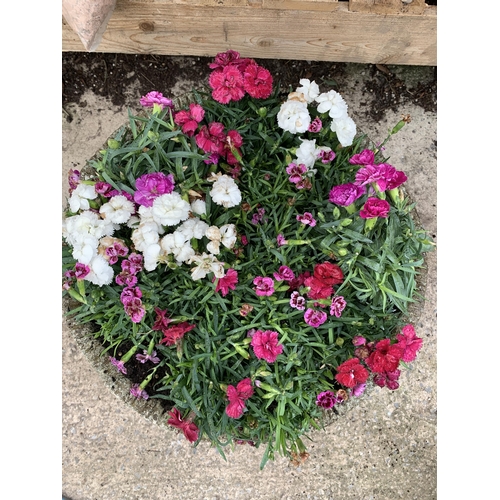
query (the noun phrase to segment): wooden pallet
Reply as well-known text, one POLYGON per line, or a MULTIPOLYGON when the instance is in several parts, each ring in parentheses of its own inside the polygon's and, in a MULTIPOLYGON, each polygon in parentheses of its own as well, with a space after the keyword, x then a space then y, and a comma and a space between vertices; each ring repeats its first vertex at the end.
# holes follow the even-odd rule
MULTIPOLYGON (((244 57, 276 59, 290 59, 363 63, 437 66, 437 7, 428 5, 423 0, 155 0, 118 0, 97 52, 202 56, 213 57, 216 53, 231 49, 240 52, 244 57)), ((86 51, 80 40, 63 18, 62 27, 62 51, 86 51)))

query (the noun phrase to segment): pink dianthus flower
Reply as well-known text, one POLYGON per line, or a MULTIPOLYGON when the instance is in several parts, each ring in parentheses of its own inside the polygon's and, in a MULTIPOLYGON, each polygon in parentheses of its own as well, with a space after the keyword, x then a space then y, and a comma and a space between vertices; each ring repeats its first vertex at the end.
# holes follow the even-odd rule
POLYGON ((159 105, 162 110, 165 106, 173 108, 173 101, 163 96, 163 94, 157 91, 152 91, 143 96, 140 99, 140 104, 145 107, 154 107, 154 103, 155 104, 159 105))
POLYGON ((266 69, 258 65, 253 61, 247 65, 244 72, 244 89, 251 97, 261 99, 269 97, 272 92, 273 79, 270 72, 266 69))
POLYGON ((363 207, 359 213, 360 217, 364 219, 371 219, 377 217, 387 218, 390 210, 390 204, 385 200, 377 198, 372 197, 368 198, 363 207))
POLYGON ((223 155, 224 151, 226 136, 224 132, 224 127, 222 123, 218 122, 211 122, 210 124, 202 126, 199 132, 195 137, 196 143, 205 153, 223 155))
POLYGON ((398 345, 404 349, 404 351, 401 359, 405 362, 410 362, 416 359, 417 352, 422 348, 423 339, 416 336, 416 334, 413 325, 409 324, 403 327, 401 333, 396 335, 398 341, 398 345))
POLYGON ((224 277, 218 279, 214 277, 213 281, 217 279, 217 283, 216 287, 215 292, 221 291, 222 295, 225 296, 229 293, 229 289, 235 290, 236 285, 238 282, 238 274, 236 270, 231 268, 227 270, 227 271, 224 277))
POLYGON ((174 122, 181 127, 182 132, 188 136, 188 137, 192 137, 196 131, 199 123, 204 119, 205 112, 201 105, 194 103, 190 103, 189 111, 185 110, 182 110, 176 113, 174 118, 174 122))
POLYGON ((257 358, 264 359, 269 363, 276 361, 277 356, 283 352, 283 345, 278 344, 278 332, 269 330, 264 331, 260 330, 257 330, 252 337, 251 345, 257 358))
POLYGON ((250 378, 245 378, 238 383, 236 387, 232 385, 228 385, 226 392, 226 394, 229 400, 229 403, 225 410, 226 414, 231 418, 237 419, 243 414, 245 407, 245 401, 253 395, 253 390, 252 383, 250 378))
POLYGON ((253 281, 255 293, 259 296, 271 296, 274 292, 274 282, 270 277, 265 277, 257 276, 253 281))
POLYGON ((229 65, 220 70, 214 70, 209 76, 209 86, 213 89, 212 96, 218 103, 226 104, 232 101, 239 101, 245 96, 244 83, 244 77, 239 68, 233 65, 229 65))

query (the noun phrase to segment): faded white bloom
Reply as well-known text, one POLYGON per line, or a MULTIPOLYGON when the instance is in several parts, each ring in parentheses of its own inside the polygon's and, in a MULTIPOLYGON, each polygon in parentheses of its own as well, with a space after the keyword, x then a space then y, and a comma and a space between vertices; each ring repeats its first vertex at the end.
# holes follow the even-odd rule
POLYGON ((185 235, 181 232, 176 230, 172 233, 165 235, 161 241, 161 247, 167 255, 172 254, 179 265, 180 263, 186 262, 195 255, 195 251, 191 246, 189 239, 186 239, 185 235))
POLYGON ((347 116, 347 111, 348 107, 345 101, 340 94, 333 90, 328 91, 330 92, 320 94, 315 100, 320 104, 317 107, 318 112, 323 113, 328 112, 330 117, 334 119, 341 119, 347 116))
POLYGON ((347 116, 340 120, 333 120, 330 126, 331 130, 336 133, 340 143, 344 147, 352 145, 352 143, 357 131, 355 122, 348 116, 347 116))
POLYGON ((138 228, 133 231, 131 237, 132 240, 136 249, 141 252, 144 252, 148 246, 159 242, 160 237, 157 229, 158 225, 154 222, 147 222, 145 223, 141 223, 138 228))
POLYGON ((158 223, 167 226, 172 226, 177 224, 182 221, 186 220, 189 216, 190 206, 188 202, 182 199, 179 193, 175 192, 161 195, 154 200, 152 208, 152 215, 154 220, 158 223))
POLYGON ((241 193, 233 178, 230 177, 224 174, 219 177, 214 183, 210 193, 211 198, 216 204, 224 206, 226 208, 234 207, 240 203, 242 198, 241 193))
POLYGON ((206 213, 206 203, 204 200, 198 199, 194 200, 191 204, 191 210, 194 214, 201 215, 205 215, 206 213))
POLYGON ((215 225, 208 227, 205 232, 205 235, 208 239, 220 241, 221 237, 220 229, 216 226, 215 225))
POLYGON ((218 255, 220 252, 220 240, 211 240, 207 245, 206 250, 207 248, 207 251, 214 255, 218 255))
POLYGON ((190 240, 192 238, 201 239, 205 234, 205 232, 209 227, 207 223, 203 221, 196 217, 192 217, 194 218, 190 218, 181 224, 176 230, 184 235, 186 240, 190 240))
POLYGON ((312 83, 309 79, 300 79, 299 82, 301 86, 296 89, 296 92, 299 92, 303 94, 308 103, 312 102, 319 96, 320 92, 319 87, 314 80, 312 83))
POLYGON ((226 248, 231 249, 233 248, 236 242, 237 235, 236 230, 236 226, 233 224, 227 224, 220 227, 221 242, 226 248))
POLYGON ((301 163, 306 165, 308 169, 312 168, 319 155, 319 148, 316 147, 316 140, 311 140, 301 139, 302 143, 295 153, 297 158, 296 162, 300 164, 301 163))
POLYGON ((74 214, 80 210, 88 210, 90 207, 88 200, 93 200, 98 196, 96 191, 94 185, 90 185, 82 183, 79 183, 72 193, 70 197, 68 202, 71 210, 74 214))
POLYGON ((225 273, 223 263, 218 261, 214 255, 204 253, 200 255, 195 255, 191 257, 188 263, 194 263, 197 265, 191 269, 192 277, 193 280, 198 280, 204 278, 210 272, 214 273, 216 278, 220 278, 224 277, 225 273))
POLYGON ((86 277, 85 279, 91 282, 96 285, 100 286, 107 285, 111 284, 114 274, 112 267, 109 264, 107 260, 100 255, 96 255, 88 264, 91 271, 86 277))
POLYGON ((282 104, 278 113, 277 118, 279 127, 294 134, 306 132, 311 122, 311 118, 307 107, 307 103, 294 100, 288 100, 282 104))
POLYGON ((117 224, 122 224, 127 222, 135 211, 135 204, 122 195, 117 195, 110 198, 108 202, 104 204, 100 207, 99 212, 103 218, 117 224))

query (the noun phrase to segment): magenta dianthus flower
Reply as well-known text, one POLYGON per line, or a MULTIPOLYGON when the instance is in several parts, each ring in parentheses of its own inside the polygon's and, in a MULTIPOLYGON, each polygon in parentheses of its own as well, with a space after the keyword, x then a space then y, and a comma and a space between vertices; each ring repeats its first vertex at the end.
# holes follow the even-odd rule
POLYGON ((280 266, 278 272, 274 272, 274 277, 276 281, 290 281, 294 279, 295 275, 291 268, 287 266, 283 265, 284 266, 280 266))
POLYGON ((147 361, 151 361, 154 365, 160 362, 160 358, 156 356, 157 353, 154 349, 150 355, 147 350, 143 350, 143 354, 138 353, 137 355, 136 353, 136 359, 143 364, 147 362, 147 361))
POLYGON ((352 204, 358 199, 365 194, 365 188, 361 186, 358 186, 353 183, 348 183, 344 184, 338 185, 332 188, 329 194, 329 201, 337 205, 346 207, 352 204))
POLYGON ((291 295, 290 302, 289 302, 291 307, 300 310, 304 310, 306 305, 306 299, 302 296, 300 295, 298 291, 293 291, 291 295))
POLYGON ((372 197, 368 198, 363 207, 359 213, 360 217, 364 219, 371 219, 377 217, 387 218, 390 208, 390 204, 385 200, 377 198, 372 197))
POLYGON ((349 161, 349 163, 357 165, 369 165, 374 163, 375 159, 375 157, 374 152, 368 149, 366 149, 361 152, 352 156, 349 161))
POLYGON ((166 175, 162 172, 154 172, 152 173, 144 174, 136 180, 136 190, 134 194, 134 201, 139 204, 147 207, 151 207, 155 199, 161 195, 166 194, 170 194, 173 190, 175 185, 173 173, 166 175))
POLYGON ((127 374, 127 370, 124 365, 124 361, 120 361, 115 358, 111 356, 108 358, 112 365, 116 367, 118 371, 126 375, 127 374))
POLYGON ((288 242, 284 237, 282 234, 278 234, 277 238, 277 242, 278 246, 282 246, 287 244, 288 242))
POLYGON ((304 214, 300 214, 296 216, 296 220, 300 222, 305 225, 309 225, 312 227, 316 226, 316 221, 310 212, 305 212, 304 214))
POLYGON ((257 358, 266 360, 267 362, 272 363, 276 360, 277 356, 283 352, 283 345, 278 344, 278 332, 269 330, 264 331, 260 330, 257 330, 252 337, 251 345, 257 358))
POLYGON ((343 311, 347 304, 343 296, 339 296, 335 295, 332 299, 330 307, 330 315, 335 316, 338 318, 340 318, 343 311))
POLYGON ((74 277, 79 280, 81 280, 85 278, 90 272, 90 267, 85 264, 78 262, 75 265, 74 277))
POLYGON ((320 118, 319 117, 315 117, 311 122, 308 128, 308 131, 314 133, 321 131, 322 127, 322 122, 320 118))
POLYGON ((259 296, 271 296, 274 292, 274 282, 270 277, 265 277, 257 276, 253 281, 255 293, 259 296))
POLYGON ((307 324, 315 328, 321 325, 326 322, 327 318, 327 314, 323 311, 316 310, 308 308, 304 315, 304 319, 307 324))
POLYGON ((148 393, 143 389, 140 388, 139 384, 134 384, 130 389, 130 395, 134 397, 139 399, 140 398, 147 400, 149 397, 148 393))
POLYGON ((332 391, 326 391, 322 392, 317 395, 316 404, 317 405, 325 409, 331 409, 336 404, 337 400, 336 396, 335 395, 332 391))
POLYGON ((162 110, 165 106, 173 108, 173 101, 163 96, 163 94, 157 91, 152 91, 143 96, 140 99, 140 104, 145 107, 152 108, 156 103, 162 110))
POLYGON ((289 181, 295 184, 299 183, 302 180, 303 176, 307 171, 307 167, 304 163, 297 164, 293 162, 286 167, 286 172, 289 176, 289 181))

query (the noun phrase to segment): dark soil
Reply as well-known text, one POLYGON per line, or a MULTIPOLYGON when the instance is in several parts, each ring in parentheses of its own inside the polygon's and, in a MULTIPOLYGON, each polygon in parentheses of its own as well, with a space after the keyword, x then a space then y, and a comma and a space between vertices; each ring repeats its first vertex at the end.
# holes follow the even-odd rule
MULTIPOLYGON (((179 81, 206 82, 210 71, 208 64, 213 58, 190 56, 173 56, 75 52, 62 52, 62 104, 65 108, 70 102, 85 106, 84 93, 89 90, 100 96, 108 98, 114 105, 136 107, 139 98, 152 90, 157 90, 168 96, 170 91, 179 81)), ((408 103, 414 103, 429 111, 436 111, 437 101, 437 74, 435 66, 427 68, 429 77, 411 85, 406 83, 404 76, 412 67, 356 64, 364 75, 364 92, 368 98, 367 103, 369 115, 376 121, 382 119, 386 111, 408 103)), ((354 64, 334 62, 290 60, 256 59, 256 61, 270 71, 274 79, 286 89, 294 90, 301 78, 313 78, 320 86, 324 84, 342 93, 348 72, 354 64)), ((71 121, 71 114, 67 113, 67 119, 71 121)))

